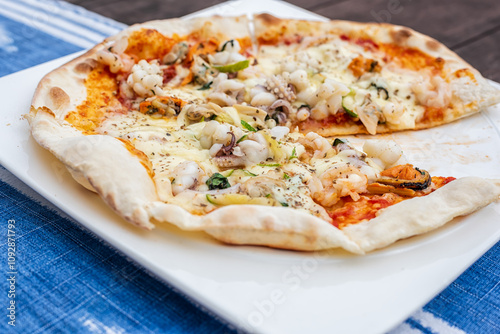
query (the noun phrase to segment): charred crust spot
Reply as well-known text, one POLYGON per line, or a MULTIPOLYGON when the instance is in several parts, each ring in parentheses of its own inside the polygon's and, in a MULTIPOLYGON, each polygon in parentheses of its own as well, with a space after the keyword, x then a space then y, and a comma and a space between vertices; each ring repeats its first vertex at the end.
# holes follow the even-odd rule
POLYGON ((62 89, 58 87, 52 87, 49 92, 49 95, 56 109, 58 109, 65 106, 70 103, 70 98, 66 92, 62 89))
POLYGON ((440 68, 442 69, 445 63, 445 60, 443 58, 439 57, 438 56, 435 60, 435 67, 440 68))
POLYGON ((439 49, 440 45, 440 43, 434 40, 428 40, 426 43, 427 48, 432 51, 437 51, 439 49))
POLYGON ((269 25, 276 25, 280 23, 281 21, 282 20, 272 15, 265 13, 255 16, 259 19, 261 20, 265 23, 269 25))
POLYGON ((88 59, 78 64, 77 64, 74 69, 76 73, 86 74, 90 73, 97 65, 97 61, 93 59, 88 59))
POLYGON ((405 43, 406 42, 408 38, 412 36, 412 32, 410 30, 406 29, 399 29, 397 30, 393 30, 391 33, 393 40, 395 43, 400 45, 405 43))

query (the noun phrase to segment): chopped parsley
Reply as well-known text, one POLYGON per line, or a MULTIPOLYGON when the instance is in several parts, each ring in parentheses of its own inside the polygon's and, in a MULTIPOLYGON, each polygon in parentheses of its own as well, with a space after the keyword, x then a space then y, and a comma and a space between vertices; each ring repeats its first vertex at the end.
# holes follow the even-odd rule
POLYGON ((339 144, 345 143, 344 141, 338 138, 335 138, 334 142, 333 142, 332 146, 335 147, 339 144))
POLYGON ((257 164, 258 166, 263 167, 279 167, 282 165, 278 163, 273 163, 275 164, 257 164))
POLYGON ((206 90, 210 89, 212 84, 213 84, 213 81, 211 81, 209 82, 204 84, 202 87, 198 88, 198 90, 206 90))
POLYGON ((250 124, 243 120, 241 120, 241 124, 244 128, 248 130, 248 131, 257 132, 257 130, 250 125, 250 124))
POLYGON ((244 140, 249 136, 245 134, 246 135, 244 135, 239 139, 238 140, 236 143, 237 144, 244 140))
POLYGON ((243 170, 244 173, 250 176, 254 176, 253 177, 257 176, 257 174, 255 174, 247 170, 243 170))

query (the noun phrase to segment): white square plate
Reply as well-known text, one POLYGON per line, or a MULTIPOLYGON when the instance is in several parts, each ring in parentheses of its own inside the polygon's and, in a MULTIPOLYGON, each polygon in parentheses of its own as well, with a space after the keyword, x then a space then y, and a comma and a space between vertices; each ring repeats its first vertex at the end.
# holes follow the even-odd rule
MULTIPOLYGON (((41 76, 76 56, 71 55, 4 77, 0 79, 0 162, 16 176, 89 229, 144 266, 235 325, 252 332, 273 333, 376 333, 386 331, 397 325, 448 285, 500 238, 500 204, 493 204, 470 216, 458 219, 433 232, 401 241, 385 249, 363 256, 355 256, 339 250, 319 253, 304 253, 255 247, 239 247, 224 245, 201 233, 187 233, 170 226, 160 226, 152 232, 143 231, 127 224, 116 215, 95 195, 74 182, 61 164, 31 138, 28 125, 21 115, 28 112, 32 95, 41 76)), ((409 159, 432 174, 457 177, 472 175, 500 179, 500 107, 496 106, 478 115, 435 129, 383 136, 397 141, 403 148, 409 159)), ((278 16, 311 19, 322 18, 285 3, 266 1, 235 1, 211 8, 194 15, 235 15, 258 12, 263 9, 278 16)))

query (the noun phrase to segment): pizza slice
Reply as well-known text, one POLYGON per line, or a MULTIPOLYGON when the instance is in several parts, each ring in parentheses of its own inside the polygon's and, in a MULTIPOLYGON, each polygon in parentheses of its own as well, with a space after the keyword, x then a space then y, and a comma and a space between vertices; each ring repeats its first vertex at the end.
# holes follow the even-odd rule
MULTIPOLYGON (((475 113, 500 101, 500 91, 494 88, 482 77, 480 73, 443 45, 435 40, 405 27, 383 24, 336 21, 321 22, 279 19, 266 13, 254 17, 256 38, 259 44, 258 58, 261 72, 279 83, 279 87, 289 92, 280 99, 287 107, 278 107, 273 110, 283 110, 290 121, 298 125, 303 132, 313 131, 326 136, 345 134, 367 133, 371 134, 428 128, 451 122, 475 113)), ((280 103, 264 106, 272 109, 280 103)))
MULTIPOLYGON (((250 244, 300 250, 315 250, 339 247, 361 254, 390 244, 395 241, 439 227, 459 215, 467 214, 497 200, 500 194, 500 181, 475 178, 458 179, 432 176, 423 169, 408 162, 395 142, 369 140, 357 148, 345 138, 326 138, 320 135, 324 129, 319 127, 300 132, 291 116, 295 101, 286 100, 301 93, 289 87, 281 69, 281 63, 255 52, 246 17, 228 18, 214 17, 209 19, 155 21, 131 27, 104 42, 80 57, 48 74, 38 86, 28 118, 34 139, 63 162, 75 179, 86 188, 95 192, 126 221, 150 230, 158 223, 170 223, 186 230, 202 230, 220 240, 234 244, 250 244), (265 73, 274 64, 273 76, 265 73)), ((297 109, 297 116, 310 106, 297 109)))

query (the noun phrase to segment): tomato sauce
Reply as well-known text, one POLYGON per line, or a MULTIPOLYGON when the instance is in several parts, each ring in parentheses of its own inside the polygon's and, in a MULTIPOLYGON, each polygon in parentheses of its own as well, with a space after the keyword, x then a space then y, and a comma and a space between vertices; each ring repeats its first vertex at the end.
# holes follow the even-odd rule
MULTIPOLYGON (((381 210, 405 200, 413 198, 411 197, 402 196, 392 193, 387 193, 382 195, 367 194, 363 194, 358 201, 354 201, 349 197, 343 198, 335 207, 328 210, 329 215, 332 219, 332 224, 338 228, 341 229, 349 225, 359 223, 363 221, 372 219, 378 216, 381 210)), ((440 188, 456 179, 453 177, 432 177, 432 188, 430 192, 419 191, 415 192, 416 197, 424 196, 440 188)))

